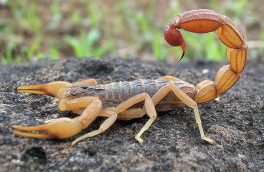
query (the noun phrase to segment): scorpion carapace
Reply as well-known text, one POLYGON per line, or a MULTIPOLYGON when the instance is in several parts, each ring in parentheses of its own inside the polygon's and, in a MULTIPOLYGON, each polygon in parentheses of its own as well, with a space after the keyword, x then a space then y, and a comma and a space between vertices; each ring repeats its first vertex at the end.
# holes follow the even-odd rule
POLYGON ((97 130, 88 133, 76 139, 72 144, 73 145, 83 139, 97 135, 108 129, 117 119, 128 120, 148 115, 149 119, 147 122, 135 137, 140 143, 144 142, 141 136, 152 124, 155 120, 157 116, 156 110, 161 111, 167 111, 183 105, 190 107, 194 110, 195 120, 199 130, 201 139, 209 143, 213 143, 213 140, 205 136, 202 125, 197 104, 209 101, 216 98, 218 95, 223 93, 233 86, 240 76, 245 67, 247 55, 247 48, 244 37, 237 27, 231 22, 229 18, 210 10, 201 9, 183 13, 170 22, 165 31, 164 36, 166 41, 173 46, 181 46, 183 51, 182 58, 186 50, 186 46, 183 38, 178 29, 183 29, 187 31, 198 33, 205 33, 215 31, 220 39, 227 47, 227 56, 230 64, 222 67, 217 73, 214 81, 205 80, 199 83, 196 87, 186 82, 171 76, 165 76, 155 80, 141 80, 117 82, 106 84, 99 84, 93 79, 72 83, 61 81, 53 82, 41 85, 23 86, 18 87, 17 91, 21 93, 30 93, 54 96, 59 98, 58 108, 62 111, 70 111, 80 116, 78 116, 72 119, 68 118, 62 118, 50 120, 46 124, 38 126, 12 126, 16 135, 37 138, 44 138, 48 139, 55 138, 64 139, 75 135, 87 127, 98 117, 107 117, 97 130))

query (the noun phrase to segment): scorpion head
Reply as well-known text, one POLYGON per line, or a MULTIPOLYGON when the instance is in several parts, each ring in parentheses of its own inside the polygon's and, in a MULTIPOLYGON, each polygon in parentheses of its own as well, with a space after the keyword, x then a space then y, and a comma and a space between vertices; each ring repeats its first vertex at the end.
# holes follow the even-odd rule
POLYGON ((169 26, 166 27, 164 33, 164 37, 168 44, 172 46, 181 46, 183 53, 182 51, 182 55, 179 61, 182 59, 186 51, 186 47, 184 39, 183 39, 182 35, 179 30, 175 27, 169 25, 169 26))

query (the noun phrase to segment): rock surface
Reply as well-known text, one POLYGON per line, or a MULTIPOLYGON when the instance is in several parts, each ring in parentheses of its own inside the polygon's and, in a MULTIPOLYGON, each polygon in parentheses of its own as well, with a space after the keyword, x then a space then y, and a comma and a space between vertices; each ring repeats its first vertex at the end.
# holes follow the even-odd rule
POLYGON ((131 60, 88 60, 69 59, 55 62, 46 61, 15 66, 0 66, 0 171, 93 171, 176 171, 180 170, 189 171, 260 171, 264 169, 264 107, 263 103, 264 97, 264 63, 249 63, 245 72, 240 80, 225 94, 221 96, 219 102, 215 101, 199 105, 203 124, 206 134, 217 142, 213 146, 200 141, 198 130, 195 125, 193 111, 188 108, 179 108, 172 112, 160 113, 156 121, 143 136, 144 144, 137 143, 134 136, 147 121, 147 117, 130 121, 118 121, 106 132, 93 138, 87 139, 79 143, 74 147, 70 146, 71 141, 75 138, 97 128, 103 120, 98 118, 92 125, 77 136, 63 141, 59 140, 46 140, 17 137, 13 135, 10 126, 14 124, 33 125, 41 124, 44 120, 62 117, 74 117, 72 113, 59 112, 56 106, 57 100, 51 97, 16 93, 15 88, 19 85, 39 84, 59 80, 65 80, 71 82, 89 78, 95 78, 101 83, 106 83, 114 81, 131 80, 142 78, 156 78, 166 75, 172 75, 194 84, 208 78, 213 79, 221 64, 199 62, 182 64, 175 66, 151 62, 146 62, 131 60))

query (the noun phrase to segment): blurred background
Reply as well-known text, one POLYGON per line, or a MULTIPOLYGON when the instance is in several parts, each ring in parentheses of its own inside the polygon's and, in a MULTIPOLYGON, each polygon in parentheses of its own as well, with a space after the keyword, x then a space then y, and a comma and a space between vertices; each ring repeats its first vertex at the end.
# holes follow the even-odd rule
MULTIPOLYGON (((168 46, 163 39, 163 30, 169 21, 182 12, 195 9, 203 8, 207 8, 226 15, 239 27, 246 36, 250 50, 249 55, 250 59, 263 59, 264 46, 263 42, 264 38, 264 0, 256 0, 252 1, 242 0, 235 1, 229 0, 186 0, 182 1, 176 0, 130 0, 126 1, 118 0, 99 0, 95 1, 89 0, 30 0, 26 1, 18 0, 0 0, 0 61, 2 64, 13 63, 21 63, 29 61, 46 59, 57 60, 74 56, 78 58, 137 58, 147 60, 151 59, 161 61, 172 62, 176 62, 181 54, 181 50, 168 46)), ((215 33, 204 34, 200 35, 182 31, 184 37, 186 41, 188 50, 184 60, 186 61, 196 59, 200 59, 216 61, 221 61, 226 59, 225 48, 218 39, 215 33)))

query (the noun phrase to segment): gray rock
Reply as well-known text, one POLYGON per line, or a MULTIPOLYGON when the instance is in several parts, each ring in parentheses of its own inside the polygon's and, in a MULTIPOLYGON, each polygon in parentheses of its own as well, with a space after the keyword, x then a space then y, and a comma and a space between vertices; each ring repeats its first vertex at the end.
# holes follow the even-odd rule
POLYGON ((264 63, 249 63, 245 72, 239 81, 225 94, 221 96, 219 102, 213 101, 199 105, 204 128, 207 135, 216 141, 216 145, 210 145, 201 141, 198 130, 195 125, 193 111, 188 108, 179 108, 172 112, 160 113, 156 121, 143 136, 144 144, 137 143, 134 136, 147 121, 147 117, 130 121, 118 121, 106 132, 93 138, 87 139, 79 143, 74 147, 70 146, 71 141, 83 134, 98 128, 103 119, 98 119, 89 127, 78 135, 66 140, 46 140, 17 137, 13 135, 10 126, 14 124, 29 125, 35 125, 42 124, 44 120, 63 117, 75 117, 72 113, 58 112, 57 107, 57 100, 51 97, 16 93, 15 88, 19 85, 39 84, 59 80, 72 82, 94 77, 101 83, 106 83, 114 81, 131 80, 142 78, 156 78, 166 75, 172 75, 194 84, 207 78, 213 79, 221 64, 200 62, 172 65, 168 65, 155 62, 145 62, 134 60, 122 60, 118 59, 112 60, 88 60, 69 59, 55 62, 45 61, 20 65, 0 65, 0 171, 181 171, 260 171, 264 169, 264 107, 263 103, 264 97, 264 63))

